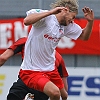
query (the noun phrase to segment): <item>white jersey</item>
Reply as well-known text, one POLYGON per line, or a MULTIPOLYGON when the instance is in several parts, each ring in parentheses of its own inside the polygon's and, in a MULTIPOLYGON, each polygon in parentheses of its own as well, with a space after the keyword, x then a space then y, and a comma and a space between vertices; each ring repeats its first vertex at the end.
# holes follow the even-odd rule
MULTIPOLYGON (((34 24, 33 24, 28 37, 27 41, 25 45, 25 52, 24 59, 21 66, 21 69, 26 70, 43 71, 50 71, 54 70, 55 60, 55 48, 56 48, 58 43, 61 38, 61 37, 65 36, 70 38, 73 39, 77 39, 80 35, 82 32, 82 30, 80 26, 75 23, 74 22, 69 24, 68 26, 64 26, 60 25, 59 24, 58 20, 57 20, 55 15, 52 15, 48 16, 39 21, 34 24)), ((47 11, 45 10, 37 9, 33 9, 29 11, 28 10, 27 14, 36 13, 40 13, 44 11, 47 11)))

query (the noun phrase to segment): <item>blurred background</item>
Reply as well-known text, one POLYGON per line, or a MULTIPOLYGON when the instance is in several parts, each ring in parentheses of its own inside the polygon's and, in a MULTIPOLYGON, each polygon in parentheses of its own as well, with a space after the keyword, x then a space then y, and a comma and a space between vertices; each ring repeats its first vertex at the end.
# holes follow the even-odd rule
MULTIPOLYGON (((93 29, 91 36, 89 40, 85 42, 80 40, 72 40, 65 37, 61 39, 57 48, 57 50, 62 56, 63 57, 69 73, 69 99, 67 100, 73 100, 74 97, 78 100, 85 98, 85 100, 99 100, 100 98, 100 0, 79 0, 79 12, 75 21, 77 23, 82 27, 86 26, 86 21, 83 14, 82 9, 85 6, 87 6, 94 10, 95 18, 93 29), (75 81, 76 83, 73 82, 75 81)), ((31 26, 27 27, 23 25, 23 19, 26 15, 26 11, 30 10, 31 9, 45 9, 49 10, 50 8, 50 4, 55 1, 53 0, 0 0, 0 54, 2 53, 19 38, 27 36, 30 28, 31 26)), ((4 100, 3 98, 7 93, 8 89, 12 83, 17 77, 17 74, 20 67, 21 62, 22 62, 20 53, 10 58, 3 66, 5 66, 0 69, 0 100, 4 100), (8 82, 9 80, 9 84, 7 84, 8 82)))

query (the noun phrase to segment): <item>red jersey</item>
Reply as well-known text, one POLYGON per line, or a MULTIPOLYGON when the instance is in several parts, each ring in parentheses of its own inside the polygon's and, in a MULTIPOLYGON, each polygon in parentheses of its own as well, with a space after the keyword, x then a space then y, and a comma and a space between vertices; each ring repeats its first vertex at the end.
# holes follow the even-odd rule
MULTIPOLYGON (((61 55, 56 51, 55 58, 56 58, 55 65, 56 66, 61 77, 67 77, 68 76, 68 72, 67 72, 65 64, 63 59, 61 55)), ((22 57, 23 60, 24 56, 24 47, 27 39, 28 38, 24 37, 19 39, 12 45, 7 49, 12 49, 14 52, 14 54, 21 53, 22 57)))
POLYGON ((55 65, 56 66, 61 77, 67 77, 68 76, 68 72, 67 72, 65 64, 63 59, 61 55, 56 51, 55 58, 56 58, 55 65))

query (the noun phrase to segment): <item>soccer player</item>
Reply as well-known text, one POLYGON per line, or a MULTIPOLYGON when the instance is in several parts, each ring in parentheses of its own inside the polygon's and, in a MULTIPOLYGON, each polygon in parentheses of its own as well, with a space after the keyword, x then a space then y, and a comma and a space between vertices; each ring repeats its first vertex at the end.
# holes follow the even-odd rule
MULTIPOLYGON (((14 82, 11 88, 10 88, 8 96, 7 95, 7 100, 23 100, 26 94, 26 98, 25 99, 29 97, 30 98, 32 97, 33 98, 33 96, 31 96, 31 94, 35 94, 34 95, 34 100, 48 100, 48 96, 43 93, 39 91, 37 91, 33 89, 27 87, 20 78, 16 81, 18 82, 14 82)), ((27 38, 25 37, 22 38, 18 39, 15 43, 8 48, 2 55, 1 53, 0 60, 0 66, 4 64, 9 58, 16 54, 21 53, 22 57, 22 61, 24 57, 24 48, 27 38)), ((61 55, 56 51, 56 53, 55 58, 56 56, 55 66, 56 66, 61 77, 64 83, 64 85, 67 92, 68 90, 68 86, 67 82, 68 72, 67 72, 65 64, 63 59, 61 55)))
POLYGON ((24 20, 24 24, 27 25, 32 25, 32 27, 29 33, 27 41, 25 45, 25 53, 23 61, 20 69, 19 76, 22 80, 28 87, 33 88, 44 93, 50 97, 50 100, 59 100, 61 95, 63 100, 66 100, 67 98, 67 94, 65 90, 63 82, 55 66, 55 48, 56 48, 58 43, 61 38, 61 37, 65 36, 69 38, 74 39, 88 40, 91 34, 94 18, 94 14, 92 10, 88 7, 84 7, 83 10, 84 16, 87 21, 86 27, 82 29, 79 25, 74 22, 74 20, 76 16, 78 13, 78 4, 77 0, 56 0, 56 2, 52 4, 52 8, 53 7, 51 10, 45 11, 38 9, 34 11, 34 9, 31 10, 27 12, 27 15, 24 20))

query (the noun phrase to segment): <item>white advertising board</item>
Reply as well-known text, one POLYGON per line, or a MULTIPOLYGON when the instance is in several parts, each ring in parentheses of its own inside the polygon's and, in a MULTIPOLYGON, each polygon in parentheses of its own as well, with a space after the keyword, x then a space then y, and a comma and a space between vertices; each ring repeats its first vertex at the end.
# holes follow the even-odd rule
MULTIPOLYGON (((68 73, 69 73, 68 82, 69 87, 68 92, 69 95, 68 100, 100 100, 100 68, 93 68, 87 67, 89 68, 85 67, 86 68, 80 67, 75 68, 71 67, 67 67, 68 73)), ((13 82, 17 80, 18 70, 19 72, 19 67, 14 67, 16 66, 11 67, 7 66, 2 66, 0 69, 0 100, 6 100, 6 97, 9 89, 13 83, 13 82)))
POLYGON ((68 91, 69 95, 68 100, 100 100, 100 68, 95 68, 87 67, 89 68, 85 67, 85 68, 82 67, 78 68, 80 67, 74 68, 68 67, 69 76, 68 80, 69 88, 68 86, 69 90, 68 91))
POLYGON ((9 89, 13 83, 13 82, 17 80, 18 70, 19 72, 19 67, 11 66, 13 67, 6 66, 8 67, 2 66, 0 69, 0 100, 6 100, 7 92, 8 94, 9 89))

